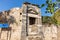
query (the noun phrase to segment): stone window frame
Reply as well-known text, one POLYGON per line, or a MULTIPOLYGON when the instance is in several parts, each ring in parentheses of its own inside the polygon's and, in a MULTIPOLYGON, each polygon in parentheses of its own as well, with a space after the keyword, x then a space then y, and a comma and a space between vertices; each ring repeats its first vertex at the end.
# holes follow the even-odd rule
MULTIPOLYGON (((37 32, 31 32, 31 27, 30 27, 29 26, 28 30, 28 34, 32 34, 30 35, 35 34, 33 35, 40 33, 38 32, 39 30, 39 26, 37 32), (29 29, 30 28, 30 30, 29 29)), ((29 17, 27 18, 29 19, 29 17)), ((36 19, 37 19, 37 18, 36 17, 36 19)), ((28 21, 29 21, 30 20, 28 20, 28 21)), ((36 22, 35 23, 36 25, 36 22)), ((28 23, 28 25, 29 25, 29 24, 28 23)))

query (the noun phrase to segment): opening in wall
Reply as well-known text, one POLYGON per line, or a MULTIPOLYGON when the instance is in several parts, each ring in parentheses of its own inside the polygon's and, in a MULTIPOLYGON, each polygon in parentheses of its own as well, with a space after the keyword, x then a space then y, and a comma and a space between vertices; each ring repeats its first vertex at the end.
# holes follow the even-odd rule
POLYGON ((29 25, 34 25, 36 21, 36 18, 32 17, 29 17, 29 25))
POLYGON ((22 15, 22 13, 19 14, 22 15))

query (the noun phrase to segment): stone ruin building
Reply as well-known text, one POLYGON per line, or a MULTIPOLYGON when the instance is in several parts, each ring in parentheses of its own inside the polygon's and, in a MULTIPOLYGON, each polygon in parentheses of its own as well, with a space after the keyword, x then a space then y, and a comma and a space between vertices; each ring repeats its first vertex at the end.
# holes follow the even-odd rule
POLYGON ((4 27, 0 28, 0 40, 60 40, 60 34, 59 36, 60 32, 60 31, 57 30, 60 30, 60 28, 57 28, 56 25, 52 24, 49 26, 49 24, 42 24, 41 16, 41 12, 39 6, 35 4, 31 4, 31 3, 26 2, 24 3, 23 3, 22 7, 18 8, 20 7, 13 8, 7 11, 4 11, 0 12, 0 23, 5 24, 3 23, 7 23, 10 25, 6 28, 4 27))
POLYGON ((9 24, 8 28, 3 28, 5 27, 1 28, 0 29, 0 40, 40 40, 41 39, 42 40, 42 35, 41 37, 42 33, 42 30, 41 32, 42 28, 41 15, 39 6, 35 4, 27 3, 27 2, 23 4, 21 8, 15 7, 17 8, 13 8, 7 11, 0 12, 0 20, 1 18, 0 23, 8 23, 9 24))

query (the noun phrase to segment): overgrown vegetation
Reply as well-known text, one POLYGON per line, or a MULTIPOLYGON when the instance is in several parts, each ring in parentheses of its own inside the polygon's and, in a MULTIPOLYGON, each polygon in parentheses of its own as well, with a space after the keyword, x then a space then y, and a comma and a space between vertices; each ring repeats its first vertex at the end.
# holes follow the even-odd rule
POLYGON ((56 2, 52 2, 52 0, 46 0, 46 3, 41 5, 41 8, 45 6, 47 6, 46 11, 45 13, 49 13, 53 14, 53 13, 55 9, 56 2))
MULTIPOLYGON (((47 6, 45 13, 49 13, 53 14, 53 15, 49 17, 50 16, 43 16, 42 19, 42 23, 46 23, 53 24, 57 25, 58 23, 56 22, 58 22, 56 18, 55 19, 56 15, 54 12, 55 12, 55 8, 56 2, 52 2, 52 0, 46 0, 46 3, 41 5, 41 8, 45 6, 47 6)), ((58 15, 58 14, 57 13, 57 15, 58 15)))
POLYGON ((58 10, 57 10, 53 16, 54 19, 55 17, 55 21, 56 20, 58 25, 60 25, 60 9, 58 10))
POLYGON ((57 21, 54 16, 42 16, 42 22, 43 24, 48 23, 49 24, 53 24, 57 25, 57 21))

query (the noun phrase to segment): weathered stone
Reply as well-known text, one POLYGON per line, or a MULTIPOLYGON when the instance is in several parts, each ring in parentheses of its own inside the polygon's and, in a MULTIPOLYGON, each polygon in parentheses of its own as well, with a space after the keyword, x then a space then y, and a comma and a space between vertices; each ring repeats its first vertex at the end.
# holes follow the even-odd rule
MULTIPOLYGON (((39 33, 41 30, 39 31, 38 29, 40 29, 40 26, 37 26, 37 25, 40 25, 42 23, 40 22, 42 20, 40 19, 41 16, 40 16, 40 11, 39 10, 40 8, 38 8, 38 7, 31 4, 26 5, 26 4, 23 4, 23 6, 21 8, 18 8, 18 7, 17 8, 13 8, 10 10, 5 12, 5 11, 1 13, 4 14, 3 16, 6 16, 4 18, 6 17, 7 20, 6 20, 9 23, 9 28, 7 28, 5 29, 5 28, 2 29, 2 27, 0 31, 0 38, 1 40, 27 40, 28 39, 28 40, 39 40, 40 39, 40 37, 38 37, 38 36, 41 36, 41 35, 39 35, 39 33), (33 9, 31 11, 28 10, 33 9), (28 37, 28 36, 31 36, 31 37, 28 37), (30 20, 29 18, 31 18, 30 20), (34 11, 34 10, 36 10, 34 11), (35 12, 35 11, 37 11, 35 12), (36 13, 37 12, 37 14, 36 13), (32 21, 32 20, 34 20, 32 21), (37 37, 36 37, 37 36, 37 37), (27 37, 28 37, 28 38, 27 37)), ((42 26, 41 26, 42 27, 42 26)))

